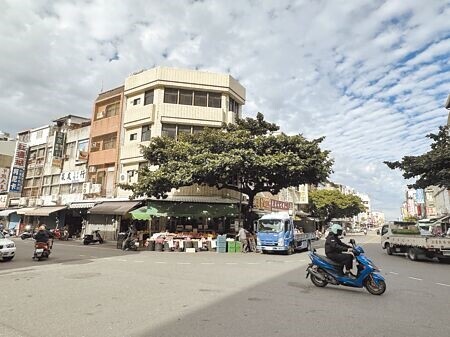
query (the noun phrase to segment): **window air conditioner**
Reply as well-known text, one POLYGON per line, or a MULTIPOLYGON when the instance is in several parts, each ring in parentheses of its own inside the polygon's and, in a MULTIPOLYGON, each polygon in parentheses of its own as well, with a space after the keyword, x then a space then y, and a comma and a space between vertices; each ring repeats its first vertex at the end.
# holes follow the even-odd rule
POLYGON ((90 194, 91 183, 89 182, 85 182, 87 183, 83 183, 82 188, 82 194, 90 194))
POLYGON ((119 177, 119 182, 122 183, 126 183, 127 181, 127 174, 125 173, 121 173, 119 177))
POLYGON ((51 197, 51 201, 57 203, 59 200, 59 195, 57 194, 53 194, 51 197))

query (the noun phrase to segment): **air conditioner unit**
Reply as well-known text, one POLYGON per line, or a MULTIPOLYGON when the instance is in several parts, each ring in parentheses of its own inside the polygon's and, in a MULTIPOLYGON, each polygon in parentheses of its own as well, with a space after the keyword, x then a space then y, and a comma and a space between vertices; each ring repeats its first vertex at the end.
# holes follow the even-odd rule
POLYGON ((21 197, 19 200, 19 206, 27 206, 28 204, 28 198, 26 197, 21 197))
POLYGON ((101 191, 101 186, 103 185, 99 184, 92 184, 91 187, 91 193, 96 194, 100 193, 101 191))
POLYGON ((29 206, 31 207, 36 206, 36 199, 34 198, 30 198, 28 201, 28 206, 29 206))
POLYGON ((127 174, 125 173, 121 173, 119 177, 119 182, 122 183, 126 183, 127 181, 127 174))
POLYGON ((89 172, 93 173, 97 171, 97 168, 94 166, 90 166, 89 168, 89 172))
POLYGON ((90 194, 91 184, 90 182, 85 182, 87 183, 83 183, 82 188, 82 194, 90 194))
POLYGON ((60 200, 60 196, 57 194, 53 194, 51 197, 51 201, 56 203, 60 200))
POLYGON ((44 204, 44 200, 42 199, 37 199, 36 202, 36 206, 43 206, 44 204))

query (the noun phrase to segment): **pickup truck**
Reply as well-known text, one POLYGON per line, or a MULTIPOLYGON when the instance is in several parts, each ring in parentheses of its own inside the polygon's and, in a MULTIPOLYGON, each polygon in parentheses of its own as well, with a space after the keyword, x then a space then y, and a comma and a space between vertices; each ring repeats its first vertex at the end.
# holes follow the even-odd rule
MULTIPOLYGON (((423 258, 436 258, 441 262, 450 262, 450 237, 426 235, 421 235, 422 230, 419 224, 408 222, 395 221, 384 225, 381 229, 381 245, 383 249, 386 249, 387 254, 391 255, 395 253, 406 253, 409 259, 414 261, 423 258)), ((437 227, 440 223, 433 224, 437 227)))

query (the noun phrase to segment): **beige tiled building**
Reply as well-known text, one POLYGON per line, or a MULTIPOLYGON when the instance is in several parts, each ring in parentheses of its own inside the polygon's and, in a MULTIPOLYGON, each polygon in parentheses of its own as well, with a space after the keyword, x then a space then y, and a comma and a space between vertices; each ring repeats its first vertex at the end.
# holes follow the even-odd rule
MULTIPOLYGON (((180 133, 195 133, 206 127, 212 128, 221 126, 223 122, 232 123, 241 116, 242 106, 245 102, 245 88, 230 75, 205 72, 192 70, 158 67, 131 75, 125 80, 124 95, 123 122, 120 153, 119 178, 119 183, 132 183, 137 181, 137 173, 140 165, 147 165, 141 153, 139 145, 148 145, 150 138, 165 135, 176 138, 180 133)), ((193 186, 171 191, 169 199, 176 200, 183 197, 194 196, 199 200, 203 198, 206 202, 211 198, 226 198, 239 199, 239 193, 227 190, 217 190, 210 188, 193 186)), ((129 197, 130 192, 119 189, 118 197, 129 197)))

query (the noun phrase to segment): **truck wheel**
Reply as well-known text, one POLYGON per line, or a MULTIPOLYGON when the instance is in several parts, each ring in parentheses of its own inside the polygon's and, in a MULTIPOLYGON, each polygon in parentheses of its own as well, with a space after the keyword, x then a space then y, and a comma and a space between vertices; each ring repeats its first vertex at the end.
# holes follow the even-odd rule
POLYGON ((293 244, 290 244, 286 253, 288 254, 286 255, 291 255, 293 254, 295 250, 293 244))
POLYGON ((392 246, 391 248, 390 244, 386 244, 386 251, 388 255, 392 255, 393 253, 392 246))
POLYGON ((417 261, 418 257, 417 259, 417 252, 415 248, 411 247, 410 247, 407 252, 407 254, 408 258, 412 261, 417 261))

